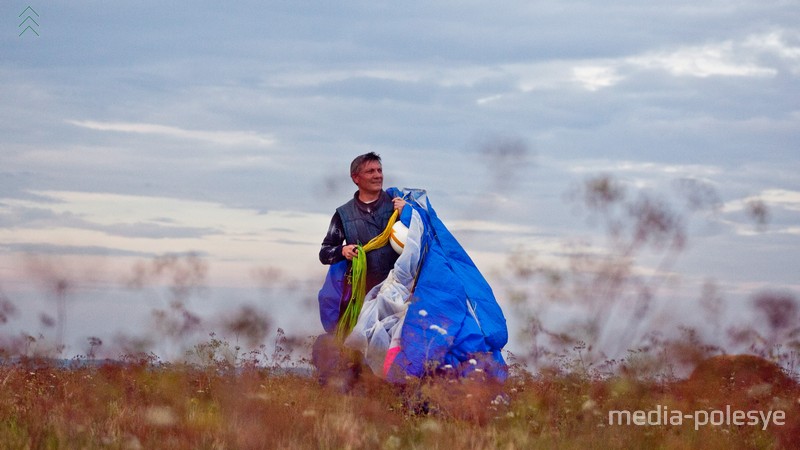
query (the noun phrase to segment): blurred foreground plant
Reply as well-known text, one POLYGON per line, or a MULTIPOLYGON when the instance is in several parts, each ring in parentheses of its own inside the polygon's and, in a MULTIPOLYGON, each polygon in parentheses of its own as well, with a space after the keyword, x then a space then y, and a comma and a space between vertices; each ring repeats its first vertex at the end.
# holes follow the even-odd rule
MULTIPOLYGON (((713 187, 699 180, 683 178, 672 183, 672 196, 645 189, 635 189, 611 175, 599 175, 588 178, 570 192, 569 199, 590 223, 602 229, 605 240, 600 246, 586 239, 566 242, 557 258, 544 259, 529 247, 518 247, 509 257, 504 282, 518 318, 524 316, 521 337, 528 345, 525 358, 536 371, 548 367, 588 375, 605 375, 634 370, 641 376, 669 378, 685 373, 705 357, 725 351, 724 344, 738 349, 746 339, 757 346, 750 348, 773 360, 796 360, 799 334, 796 301, 792 295, 759 294, 752 304, 767 325, 765 330, 751 323, 729 334, 730 339, 724 342, 720 319, 727 306, 713 281, 705 281, 697 310, 689 309, 686 313, 705 319, 702 328, 684 323, 671 303, 669 289, 679 282, 674 267, 689 241, 690 218, 715 218, 723 204, 713 187)), ((762 230, 769 215, 766 203, 752 203, 749 215, 762 230)))
MULTIPOLYGON (((423 380, 410 380, 402 390, 374 377, 363 378, 348 395, 319 386, 312 377, 254 367, 242 367, 237 370, 217 370, 219 359, 208 353, 207 365, 182 363, 162 363, 145 355, 131 355, 127 360, 101 365, 77 365, 68 368, 26 361, 0 367, 0 440, 5 448, 171 448, 176 449, 221 448, 253 449, 384 448, 696 448, 701 441, 703 448, 789 448, 800 424, 799 390, 791 381, 781 390, 768 393, 754 380, 736 396, 737 407, 787 411, 784 426, 760 427, 711 426, 695 429, 693 424, 654 426, 610 425, 609 410, 650 411, 659 406, 691 412, 729 400, 716 394, 716 372, 707 370, 687 383, 644 380, 622 374, 600 379, 575 374, 544 371, 536 375, 515 370, 504 385, 489 384, 477 374, 464 378, 433 377, 423 380)), ((212 338, 203 352, 229 347, 226 342, 212 338)))

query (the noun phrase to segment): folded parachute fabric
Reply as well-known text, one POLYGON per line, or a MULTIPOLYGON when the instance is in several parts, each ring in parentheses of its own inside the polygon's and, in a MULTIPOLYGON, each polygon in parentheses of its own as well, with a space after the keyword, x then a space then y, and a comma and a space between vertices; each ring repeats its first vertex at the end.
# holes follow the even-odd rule
POLYGON ((345 341, 345 345, 362 352, 365 360, 375 374, 383 375, 388 354, 395 354, 399 349, 401 333, 421 255, 420 245, 423 229, 419 213, 410 209, 411 215, 408 226, 409 232, 403 250, 386 280, 374 287, 366 296, 356 325, 345 341))
POLYGON ((451 370, 461 376, 478 369, 499 380, 506 379, 507 368, 501 352, 508 339, 506 321, 489 285, 465 251, 437 216, 430 203, 424 190, 391 188, 387 191, 393 197, 401 196, 407 199, 407 205, 399 219, 409 230, 404 249, 386 280, 367 293, 356 325, 344 344, 363 353, 365 361, 375 374, 394 382, 403 382, 407 376, 420 377, 432 373, 451 370))

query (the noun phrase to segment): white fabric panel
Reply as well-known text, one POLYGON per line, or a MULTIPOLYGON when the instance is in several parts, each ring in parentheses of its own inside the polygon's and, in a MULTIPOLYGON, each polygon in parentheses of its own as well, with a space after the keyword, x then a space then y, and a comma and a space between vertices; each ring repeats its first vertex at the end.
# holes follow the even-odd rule
POLYGON ((421 250, 420 245, 423 232, 422 220, 416 211, 412 211, 408 236, 403 252, 398 258, 386 280, 372 288, 366 295, 357 323, 351 333, 345 341, 345 345, 363 353, 366 362, 375 375, 382 375, 387 350, 398 343, 408 306, 408 302, 417 272, 421 250))

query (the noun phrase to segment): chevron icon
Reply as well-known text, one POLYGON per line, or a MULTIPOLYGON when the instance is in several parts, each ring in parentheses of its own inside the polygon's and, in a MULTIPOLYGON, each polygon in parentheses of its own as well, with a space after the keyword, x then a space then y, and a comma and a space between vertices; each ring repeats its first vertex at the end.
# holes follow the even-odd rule
POLYGON ((20 37, 24 34, 29 30, 38 36, 40 35, 36 30, 39 26, 38 22, 34 18, 33 16, 39 17, 39 14, 29 5, 19 16, 21 19, 27 12, 27 16, 23 20, 18 26, 18 28, 25 26, 25 27, 19 35, 20 37))

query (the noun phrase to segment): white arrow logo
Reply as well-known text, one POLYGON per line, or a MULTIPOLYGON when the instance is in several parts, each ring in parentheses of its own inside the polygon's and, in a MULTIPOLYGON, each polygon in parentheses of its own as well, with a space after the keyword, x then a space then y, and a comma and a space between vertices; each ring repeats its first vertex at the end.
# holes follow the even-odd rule
POLYGON ((29 30, 38 36, 39 34, 34 27, 38 28, 39 26, 38 22, 34 19, 33 15, 39 18, 39 14, 29 5, 19 16, 20 18, 27 13, 27 15, 19 25, 18 28, 27 25, 18 36, 22 36, 25 32, 29 30))

